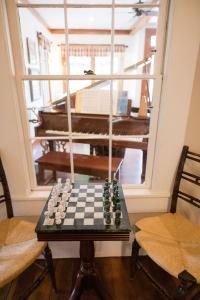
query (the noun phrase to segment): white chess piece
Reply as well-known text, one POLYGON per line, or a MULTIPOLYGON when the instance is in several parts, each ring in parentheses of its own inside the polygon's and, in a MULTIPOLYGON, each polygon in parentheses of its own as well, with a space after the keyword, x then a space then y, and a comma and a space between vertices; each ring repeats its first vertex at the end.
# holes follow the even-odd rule
POLYGON ((57 219, 55 219, 55 223, 58 225, 62 223, 61 218, 57 219))
POLYGON ((58 212, 63 212, 63 207, 60 203, 58 207, 58 212))
POLYGON ((51 225, 51 220, 50 215, 48 211, 46 211, 44 212, 45 218, 45 220, 47 225, 51 225))
POLYGON ((59 203, 62 205, 63 209, 64 212, 66 208, 66 201, 63 200, 59 203))
POLYGON ((71 183, 69 178, 66 179, 66 185, 67 183, 70 184, 71 183))
POLYGON ((58 210, 55 214, 55 220, 56 224, 61 224, 62 220, 61 222, 61 214, 58 210))
POLYGON ((55 207, 52 206, 48 207, 48 209, 50 218, 51 217, 53 217, 54 212, 54 208, 55 207))
POLYGON ((61 184, 61 180, 63 179, 59 178, 57 180, 58 185, 59 184, 61 184))

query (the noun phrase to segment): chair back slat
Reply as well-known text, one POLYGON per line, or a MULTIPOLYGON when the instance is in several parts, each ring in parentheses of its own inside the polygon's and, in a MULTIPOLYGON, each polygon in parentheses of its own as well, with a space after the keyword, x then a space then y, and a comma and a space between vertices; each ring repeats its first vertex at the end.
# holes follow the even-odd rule
POLYGON ((200 163, 200 159, 190 156, 187 156, 187 158, 200 163))
POLYGON ((197 198, 186 193, 179 191, 178 196, 180 198, 193 205, 199 208, 200 208, 200 199, 197 198))
POLYGON ((200 157, 200 154, 193 152, 192 152, 188 150, 188 155, 192 155, 196 157, 200 157))
POLYGON ((182 175, 183 173, 182 178, 195 184, 199 186, 200 186, 200 182, 198 181, 200 181, 200 177, 191 173, 184 171, 183 170, 182 175))
POLYGON ((0 157, 0 185, 2 188, 0 190, 0 204, 4 202, 5 202, 6 206, 7 214, 8 218, 14 217, 13 216, 13 210, 11 200, 11 198, 7 181, 6 176, 1 159, 0 157))
POLYGON ((176 211, 178 198, 179 198, 199 208, 200 208, 200 199, 191 195, 180 190, 180 186, 181 180, 185 180, 197 186, 200 186, 200 176, 197 175, 190 172, 184 171, 184 167, 187 159, 200 163, 200 154, 195 153, 190 151, 188 146, 184 146, 182 150, 182 151, 178 167, 173 190, 172 197, 170 212, 175 213, 176 211))

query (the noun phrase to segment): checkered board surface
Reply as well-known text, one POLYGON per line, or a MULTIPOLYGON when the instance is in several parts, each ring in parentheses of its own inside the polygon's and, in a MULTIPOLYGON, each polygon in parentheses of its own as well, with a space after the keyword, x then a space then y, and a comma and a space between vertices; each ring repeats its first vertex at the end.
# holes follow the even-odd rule
MULTIPOLYGON (((65 217, 60 225, 56 225, 53 217, 51 225, 66 227, 86 229, 92 226, 96 228, 104 228, 108 226, 115 226, 115 212, 112 211, 112 204, 110 208, 111 216, 111 224, 107 225, 104 217, 103 198, 104 186, 99 184, 93 184, 87 185, 79 184, 81 185, 76 184, 72 189, 69 199, 67 200, 67 204, 65 213, 65 217)), ((123 212, 121 212, 121 219, 123 219, 123 212)), ((43 225, 47 225, 44 218, 43 225)), ((48 227, 52 227, 49 225, 48 223, 48 227)))

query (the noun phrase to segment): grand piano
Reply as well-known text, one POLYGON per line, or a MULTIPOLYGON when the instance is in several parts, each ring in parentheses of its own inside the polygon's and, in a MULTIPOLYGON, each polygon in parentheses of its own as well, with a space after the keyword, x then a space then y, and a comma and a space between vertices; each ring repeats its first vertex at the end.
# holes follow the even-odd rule
MULTIPOLYGON (((125 148, 141 149, 143 152, 143 159, 141 179, 143 183, 145 176, 147 153, 148 138, 143 137, 149 133, 149 129, 150 117, 138 117, 137 114, 131 112, 131 100, 128 100, 127 115, 122 116, 118 115, 112 117, 112 132, 113 136, 112 145, 112 156, 124 158, 125 148), (137 134, 137 138, 130 137, 137 134)), ((90 156, 94 155, 101 156, 108 156, 108 147, 109 143, 108 139, 109 131, 109 116, 100 114, 86 114, 71 112, 72 130, 74 134, 73 142, 88 144, 90 145, 90 156), (85 138, 78 139, 79 134, 85 135, 85 138), (91 137, 87 138, 89 135, 94 135, 91 137), (101 134, 101 138, 97 137, 101 134), (102 135, 106 137, 102 139, 102 135)), ((56 151, 56 142, 59 141, 48 140, 48 137, 53 136, 60 137, 60 141, 64 142, 62 139, 63 136, 68 134, 69 129, 68 126, 68 119, 66 103, 66 96, 55 102, 49 107, 39 110, 38 114, 39 124, 35 129, 35 137, 47 137, 48 145, 47 149, 51 151, 56 151)), ((75 106, 76 93, 70 94, 70 99, 72 111, 75 106)), ((92 88, 97 86, 105 85, 105 81, 99 81, 86 88, 92 88)))

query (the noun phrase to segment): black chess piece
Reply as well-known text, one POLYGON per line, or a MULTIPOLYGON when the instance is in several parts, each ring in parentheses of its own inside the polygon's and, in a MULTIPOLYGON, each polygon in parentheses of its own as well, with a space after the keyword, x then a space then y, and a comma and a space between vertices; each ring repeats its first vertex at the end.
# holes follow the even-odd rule
POLYGON ((107 212, 111 211, 110 210, 110 202, 108 203, 104 206, 104 210, 107 212))
POLYGON ((105 198, 103 202, 104 205, 106 205, 110 202, 109 199, 110 198, 105 198))
POLYGON ((108 185, 109 183, 109 179, 107 177, 105 180, 105 185, 108 185))
POLYGON ((116 210, 115 215, 115 224, 118 225, 119 225, 121 220, 120 219, 121 215, 121 211, 120 210, 116 210))
POLYGON ((117 180, 115 179, 113 179, 113 187, 117 186, 117 180))
POLYGON ((118 191, 118 186, 114 186, 113 189, 113 193, 117 193, 119 190, 118 191))
POLYGON ((109 191, 105 191, 103 194, 103 195, 105 199, 109 199, 110 195, 109 191))
POLYGON ((116 210, 122 211, 121 210, 121 204, 120 203, 116 203, 116 210))
POLYGON ((111 223, 111 213, 109 212, 105 212, 105 220, 107 225, 110 225, 111 223))

